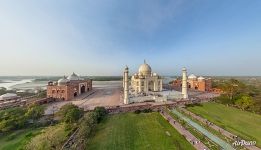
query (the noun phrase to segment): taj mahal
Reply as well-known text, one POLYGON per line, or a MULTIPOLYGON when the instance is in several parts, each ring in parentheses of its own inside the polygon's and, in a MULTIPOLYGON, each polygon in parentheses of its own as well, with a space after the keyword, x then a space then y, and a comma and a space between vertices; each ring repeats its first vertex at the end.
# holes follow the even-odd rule
POLYGON ((147 94, 147 93, 151 91, 154 92, 158 91, 162 91, 162 77, 160 76, 156 73, 152 73, 151 67, 147 64, 145 60, 144 59, 144 64, 142 64, 139 68, 139 69, 138 73, 135 73, 131 78, 131 87, 132 87, 136 94, 141 93, 147 94))
POLYGON ((128 66, 125 67, 123 77, 123 98, 124 104, 127 104, 141 102, 152 102, 150 101, 159 102, 165 102, 169 100, 167 99, 186 99, 188 98, 187 89, 187 75, 186 68, 182 68, 182 92, 169 90, 164 90, 163 87, 163 77, 158 74, 154 72, 152 72, 152 69, 150 65, 146 63, 144 59, 144 63, 139 66, 138 72, 132 75, 130 79, 129 74, 129 70, 128 66))

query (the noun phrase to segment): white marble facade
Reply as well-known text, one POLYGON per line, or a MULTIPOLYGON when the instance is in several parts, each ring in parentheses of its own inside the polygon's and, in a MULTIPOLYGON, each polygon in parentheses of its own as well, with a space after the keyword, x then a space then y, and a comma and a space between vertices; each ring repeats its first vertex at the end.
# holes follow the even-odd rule
POLYGON ((152 70, 150 66, 144 60, 144 64, 142 64, 139 68, 139 69, 138 73, 135 73, 131 78, 131 87, 135 92, 137 94, 141 93, 146 94, 147 94, 150 92, 158 92, 162 91, 162 84, 163 80, 162 77, 155 73, 152 73, 152 70))

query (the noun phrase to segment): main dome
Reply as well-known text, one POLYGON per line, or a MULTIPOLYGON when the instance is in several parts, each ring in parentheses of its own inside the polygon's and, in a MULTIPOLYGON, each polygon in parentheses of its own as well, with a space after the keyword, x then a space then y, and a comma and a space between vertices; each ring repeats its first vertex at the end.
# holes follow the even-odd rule
POLYGON ((74 73, 67 78, 67 79, 71 81, 81 80, 81 78, 73 72, 74 73))
POLYGON ((144 61, 144 65, 143 63, 139 68, 139 73, 143 75, 151 75, 151 71, 152 71, 150 66, 144 61))

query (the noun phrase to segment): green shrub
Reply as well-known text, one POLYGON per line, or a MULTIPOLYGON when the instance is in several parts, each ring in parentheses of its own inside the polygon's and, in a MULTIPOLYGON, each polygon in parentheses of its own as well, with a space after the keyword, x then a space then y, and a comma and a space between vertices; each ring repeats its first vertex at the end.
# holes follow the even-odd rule
POLYGON ((135 110, 134 113, 136 114, 140 114, 141 112, 141 110, 135 110))
POLYGON ((96 107, 93 112, 90 112, 84 115, 84 116, 80 122, 79 127, 79 129, 76 135, 76 140, 74 144, 71 148, 72 149, 82 149, 86 148, 88 141, 92 134, 95 130, 96 125, 106 116, 107 112, 105 108, 103 107, 96 107))
POLYGON ((97 116, 96 115, 97 119, 98 124, 107 113, 107 110, 103 107, 97 107, 94 109, 94 112, 97 116))
POLYGON ((84 112, 83 109, 82 109, 77 106, 73 104, 67 104, 61 107, 61 108, 56 114, 61 117, 62 121, 70 124, 73 123, 77 122, 83 115, 84 112))
POLYGON ((141 111, 144 113, 149 113, 153 111, 149 108, 150 109, 145 109, 141 111))
POLYGON ((68 138, 67 133, 65 130, 65 124, 57 124, 59 125, 51 126, 43 130, 41 134, 39 134, 33 138, 31 140, 25 147, 26 150, 44 150, 49 149, 47 150, 61 149, 62 146, 67 139, 68 138))

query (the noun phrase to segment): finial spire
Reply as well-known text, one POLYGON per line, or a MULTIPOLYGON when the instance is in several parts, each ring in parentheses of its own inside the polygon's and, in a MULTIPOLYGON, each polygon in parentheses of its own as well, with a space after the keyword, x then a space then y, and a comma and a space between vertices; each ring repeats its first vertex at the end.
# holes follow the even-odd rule
POLYGON ((144 64, 146 64, 146 60, 144 58, 144 64))

